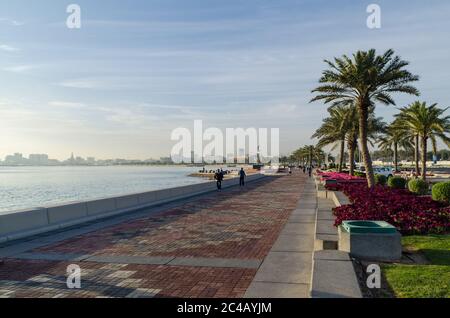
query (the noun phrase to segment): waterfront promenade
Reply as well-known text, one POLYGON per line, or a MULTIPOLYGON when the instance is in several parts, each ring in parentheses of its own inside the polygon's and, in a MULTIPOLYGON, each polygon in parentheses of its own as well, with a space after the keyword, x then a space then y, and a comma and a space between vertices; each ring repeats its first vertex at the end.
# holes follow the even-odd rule
POLYGON ((235 187, 115 217, 33 237, 25 240, 0 245, 0 257, 4 259, 4 264, 0 265, 0 297, 309 297, 316 200, 313 181, 301 172, 285 177, 269 177, 250 183, 244 188, 235 187), (68 289, 66 285, 67 274, 66 269, 71 263, 81 266, 81 289, 68 289))

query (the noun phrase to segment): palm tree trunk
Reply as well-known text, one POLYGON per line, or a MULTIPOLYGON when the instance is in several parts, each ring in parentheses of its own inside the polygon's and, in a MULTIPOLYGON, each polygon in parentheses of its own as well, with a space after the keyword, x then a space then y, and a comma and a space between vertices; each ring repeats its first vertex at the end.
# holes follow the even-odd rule
POLYGON ((394 166, 395 172, 398 172, 398 146, 397 142, 394 142, 394 166))
POLYGON ((426 180, 426 171, 427 153, 427 136, 422 136, 422 145, 421 143, 422 149, 422 175, 421 175, 423 180, 426 180))
POLYGON ((345 145, 345 138, 344 138, 342 139, 341 140, 340 149, 340 153, 339 168, 338 172, 342 172, 343 168, 344 157, 345 145))
POLYGON ((375 179, 372 165, 372 161, 370 155, 368 147, 367 138, 368 114, 368 104, 361 100, 359 107, 359 126, 360 142, 361 150, 365 167, 367 181, 369 189, 375 187, 375 179))
POLYGON ((418 176, 420 174, 419 163, 419 135, 416 135, 415 138, 415 163, 416 175, 418 176))
POLYGON ((352 133, 349 140, 348 144, 349 158, 349 175, 353 176, 354 174, 355 166, 355 162, 356 142, 356 137, 354 133, 352 133))
POLYGON ((350 162, 349 169, 349 175, 353 176, 354 174, 355 166, 354 162, 355 150, 355 146, 351 146, 349 150, 349 157, 350 162))

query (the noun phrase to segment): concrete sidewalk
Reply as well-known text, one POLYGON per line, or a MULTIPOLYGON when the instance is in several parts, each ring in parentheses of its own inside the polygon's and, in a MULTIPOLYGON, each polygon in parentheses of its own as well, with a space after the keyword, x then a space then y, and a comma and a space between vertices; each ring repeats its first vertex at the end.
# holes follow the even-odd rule
POLYGON ((317 201, 317 197, 314 182, 309 178, 305 183, 305 187, 301 196, 297 207, 291 214, 280 235, 261 265, 244 297, 253 298, 305 298, 310 297, 310 291, 312 264, 312 260, 314 245, 315 225, 317 201))

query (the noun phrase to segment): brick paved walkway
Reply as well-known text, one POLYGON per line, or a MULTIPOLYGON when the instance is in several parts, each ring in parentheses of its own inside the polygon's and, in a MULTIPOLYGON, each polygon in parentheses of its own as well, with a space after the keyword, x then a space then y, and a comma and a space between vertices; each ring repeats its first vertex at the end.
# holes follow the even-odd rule
POLYGON ((19 242, 12 246, 0 246, 0 255, 8 255, 0 269, 0 297, 242 297, 255 276, 260 265, 269 252, 292 213, 298 206, 305 184, 306 177, 300 173, 290 176, 264 179, 247 185, 246 189, 234 188, 193 198, 158 208, 159 212, 155 213, 155 208, 139 212, 138 217, 126 216, 109 226, 107 221, 93 226, 92 230, 74 229, 37 237, 30 241, 19 242), (82 268, 81 289, 72 291, 66 287, 66 269, 69 264, 77 264, 82 268))

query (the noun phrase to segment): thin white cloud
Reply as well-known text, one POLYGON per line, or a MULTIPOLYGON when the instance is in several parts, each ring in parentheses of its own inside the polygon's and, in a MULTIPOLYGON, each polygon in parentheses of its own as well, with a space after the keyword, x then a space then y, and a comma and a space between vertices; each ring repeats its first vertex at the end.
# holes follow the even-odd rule
POLYGON ((25 24, 24 22, 18 21, 13 19, 5 18, 0 18, 0 23, 5 24, 11 26, 21 26, 25 24))
POLYGON ((2 51, 11 52, 15 52, 21 50, 17 48, 6 44, 0 44, 0 50, 2 51))
POLYGON ((62 108, 85 108, 86 106, 87 105, 83 103, 64 101, 52 101, 48 103, 49 105, 50 106, 62 108))
POLYGON ((73 80, 68 80, 58 83, 58 85, 64 87, 68 88, 87 89, 103 89, 112 88, 101 80, 93 79, 75 79, 73 80))
POLYGON ((11 66, 3 68, 4 71, 16 73, 21 73, 29 71, 35 68, 37 66, 33 65, 18 65, 14 66, 11 66))
POLYGON ((292 116, 292 112, 293 114, 296 110, 297 112, 297 105, 293 104, 281 104, 272 106, 266 108, 266 114, 272 116, 281 115, 292 116))

